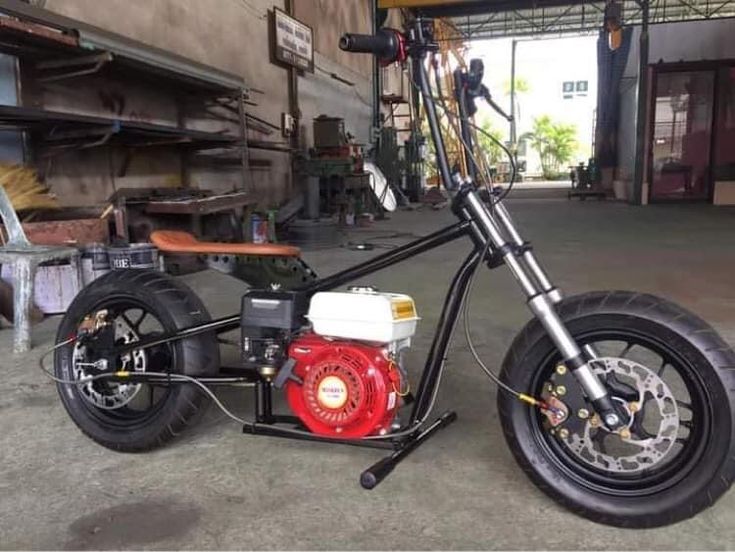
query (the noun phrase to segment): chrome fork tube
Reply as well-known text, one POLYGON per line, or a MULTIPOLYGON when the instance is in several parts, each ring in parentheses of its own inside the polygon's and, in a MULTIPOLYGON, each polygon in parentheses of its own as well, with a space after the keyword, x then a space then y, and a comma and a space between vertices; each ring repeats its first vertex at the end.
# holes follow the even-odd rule
POLYGON ((535 284, 526 272, 503 235, 500 229, 474 191, 469 191, 465 197, 465 201, 468 211, 472 218, 479 226, 483 232, 485 239, 489 239, 491 244, 496 252, 502 255, 504 261, 523 290, 527 297, 532 297, 538 295, 538 291, 535 284))
POLYGON ((556 312, 551 298, 545 293, 539 290, 516 255, 515 248, 506 241, 499 227, 484 204, 473 189, 465 194, 465 204, 468 211, 490 241, 496 253, 501 255, 506 264, 526 295, 529 308, 541 323, 575 376, 589 399, 603 416, 604 423, 610 427, 617 427, 620 423, 606 389, 590 368, 582 351, 576 343, 556 312))
POLYGON ((493 208, 501 224, 514 244, 518 247, 523 249, 522 258, 535 278, 542 290, 554 304, 558 304, 563 298, 561 291, 551 283, 546 272, 539 263, 535 255, 528 245, 520 235, 514 224, 512 218, 501 200, 495 204, 493 208))
MULTIPOLYGON (((522 255, 522 257, 529 269, 536 279, 543 291, 554 304, 559 304, 563 299, 563 293, 550 280, 546 272, 538 261, 535 255, 521 236, 516 228, 512 218, 502 201, 500 201, 494 204, 494 209, 500 222, 515 245, 524 249, 522 255)), ((598 358, 598 354, 592 345, 587 344, 582 348, 590 359, 594 359, 598 358)))

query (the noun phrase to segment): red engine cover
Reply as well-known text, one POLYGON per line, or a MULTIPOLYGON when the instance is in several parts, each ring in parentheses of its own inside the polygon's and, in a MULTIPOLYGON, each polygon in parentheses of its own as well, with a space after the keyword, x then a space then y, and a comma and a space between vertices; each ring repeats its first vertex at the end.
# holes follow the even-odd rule
POLYGON ((357 438, 387 430, 393 420, 398 404, 398 392, 401 384, 399 371, 391 361, 384 356, 384 349, 352 341, 332 340, 313 334, 308 334, 290 343, 289 356, 297 362, 292 372, 302 380, 302 385, 290 379, 286 385, 286 396, 292 410, 312 432, 322 435, 346 438, 357 438))

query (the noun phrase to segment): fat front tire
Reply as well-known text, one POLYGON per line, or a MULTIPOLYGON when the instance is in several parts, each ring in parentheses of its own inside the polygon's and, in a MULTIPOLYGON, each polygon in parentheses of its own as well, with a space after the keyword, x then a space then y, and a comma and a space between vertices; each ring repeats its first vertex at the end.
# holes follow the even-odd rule
MULTIPOLYGON (((558 305, 557 311, 577 342, 607 349, 599 356, 613 357, 619 354, 624 358, 609 363, 638 370, 649 381, 668 378, 671 394, 657 383, 656 391, 648 397, 656 404, 674 403, 666 417, 675 412, 680 425, 669 448, 665 460, 655 461, 662 453, 653 451, 642 468, 632 462, 608 463, 609 443, 601 455, 589 454, 590 446, 581 454, 583 439, 603 430, 592 421, 578 420, 589 412, 584 404, 568 412, 567 423, 581 427, 579 439, 560 429, 565 425, 552 426, 546 416, 502 391, 498 394, 498 409, 504 435, 516 461, 537 487, 571 511, 599 523, 630 528, 643 528, 667 525, 688 518, 709 507, 728 490, 735 476, 735 353, 707 323, 673 303, 651 295, 617 291, 589 293, 568 298, 558 305), (688 398, 669 400, 675 390, 688 398), (639 356, 634 363, 628 355, 639 356)), ((515 339, 503 363, 501 380, 512 388, 539 397, 546 391, 557 389, 554 379, 565 372, 555 347, 538 321, 532 319, 515 339)), ((635 385, 622 384, 617 380, 614 388, 605 380, 612 397, 635 389, 635 385)), ((557 397, 562 401, 572 401, 572 392, 564 387, 557 397)), ((607 433, 600 440, 619 439, 623 437, 607 433)), ((653 430, 639 429, 646 437, 652 437, 653 430)), ((566 379, 567 387, 574 387, 575 380, 566 379)), ((638 419, 631 413, 631 424, 638 419)))
MULTIPOLYGON (((64 408, 82 432, 102 446, 121 452, 141 452, 163 445, 179 434, 200 416, 209 399, 193 385, 147 386, 129 387, 104 385, 101 379, 98 387, 56 384, 64 408), (147 401, 143 406, 134 408, 131 398, 140 403, 147 401)), ((128 342, 158 334, 167 333, 210 321, 210 316, 199 298, 184 284, 162 273, 148 270, 122 270, 110 272, 83 289, 72 302, 58 329, 57 343, 75 334, 84 317, 107 308, 113 316, 120 316, 129 321, 128 342)), ((125 369, 204 376, 216 374, 219 369, 219 350, 215 334, 202 334, 153 349, 139 350, 130 354, 125 369)), ((76 344, 57 349, 54 359, 55 376, 65 380, 79 379, 76 344)))

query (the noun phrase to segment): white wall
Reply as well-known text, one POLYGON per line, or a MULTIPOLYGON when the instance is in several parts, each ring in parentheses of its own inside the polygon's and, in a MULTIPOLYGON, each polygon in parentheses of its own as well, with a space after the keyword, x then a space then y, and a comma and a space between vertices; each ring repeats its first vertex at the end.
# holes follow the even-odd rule
MULTIPOLYGON (((368 143, 372 116, 372 80, 349 68, 334 62, 320 54, 315 54, 315 72, 305 74, 299 78, 299 98, 302 115, 302 140, 309 146, 313 145, 312 120, 322 114, 345 118, 345 129, 353 135, 358 143, 368 143), (352 85, 340 81, 331 76, 332 72, 342 79, 349 81, 352 85)), ((364 60, 369 63, 369 57, 364 60)))
MULTIPOLYGON (((594 111, 596 106, 597 88, 596 35, 548 39, 522 40, 518 42, 516 53, 516 77, 529 85, 529 90, 516 95, 519 111, 516 115, 516 129, 518 137, 532 131, 534 119, 547 114, 553 121, 574 125, 577 130, 578 147, 571 160, 559 169, 563 172, 568 172, 567 165, 574 165, 582 161, 586 162, 590 155, 594 111), (573 94, 571 99, 564 99, 563 82, 588 80, 589 88, 586 95, 573 94)), ((510 111, 510 97, 505 93, 510 81, 512 39, 495 39, 470 43, 468 58, 477 57, 483 59, 485 67, 485 82, 497 103, 506 110, 510 111)), ((494 128, 502 130, 504 139, 509 139, 509 126, 482 102, 479 102, 478 121, 490 120, 494 128)), ((528 174, 541 175, 541 165, 537 152, 529 147, 526 156, 528 174)))

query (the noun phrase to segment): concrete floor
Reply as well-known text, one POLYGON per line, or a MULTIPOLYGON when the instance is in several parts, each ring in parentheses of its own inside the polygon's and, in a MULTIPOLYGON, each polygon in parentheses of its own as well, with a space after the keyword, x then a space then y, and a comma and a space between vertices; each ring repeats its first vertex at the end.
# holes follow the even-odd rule
MULTIPOLYGON (((358 473, 382 455, 377 451, 241 435, 239 427, 212 408, 204 421, 166 448, 142 455, 122 455, 97 446, 78 431, 60 405, 53 386, 35 367, 40 352, 50 344, 58 319, 48 319, 35 329, 38 347, 24 358, 10 357, 11 330, 0 331, 0 462, 0 548, 311 549, 534 549, 727 549, 735 542, 735 492, 728 493, 715 507, 679 525, 656 530, 628 531, 598 525, 571 515, 539 492, 517 468, 502 439, 495 408, 495 389, 473 364, 462 339, 457 338, 440 395, 439 409, 456 408, 460 420, 413 454, 376 491, 362 491, 358 484, 358 473)), ((710 320, 730 343, 735 343, 735 210, 705 206, 632 207, 613 203, 521 200, 509 204, 555 278, 567 294, 596 289, 633 289, 666 295, 710 320)), ((446 285, 468 246, 458 242, 361 281, 386 290, 412 293, 423 318, 409 359, 411 372, 416 378, 432 335, 446 285)), ((479 275, 473 300, 474 335, 489 366, 499 366, 509 342, 528 316, 519 292, 504 269, 479 275)), ((449 211, 404 212, 348 238, 396 245, 406 238, 389 237, 393 231, 423 234, 452 220, 449 211)), ((206 301, 214 315, 228 314, 237 303, 242 287, 220 274, 203 273, 186 278, 206 301)), ((306 252, 306 258, 323 275, 373 254, 337 248, 306 252)), ((243 416, 252 408, 251 396, 231 389, 222 396, 243 416)))

